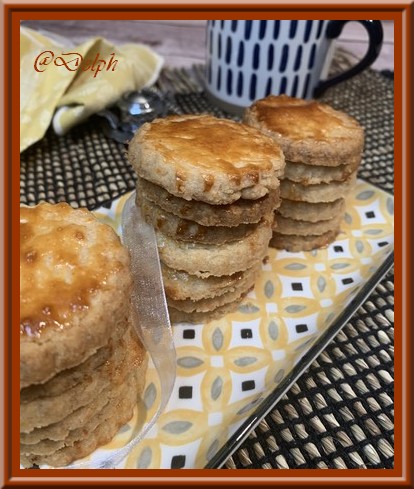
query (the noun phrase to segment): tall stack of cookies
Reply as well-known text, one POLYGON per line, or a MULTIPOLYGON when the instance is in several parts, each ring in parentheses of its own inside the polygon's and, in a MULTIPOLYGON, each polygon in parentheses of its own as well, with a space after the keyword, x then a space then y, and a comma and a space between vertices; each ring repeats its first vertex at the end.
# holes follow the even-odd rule
POLYGON ((20 212, 20 463, 26 467, 44 464, 63 466, 89 454, 99 446, 109 442, 121 426, 130 419, 144 386, 147 359, 145 351, 130 323, 130 297, 131 279, 128 253, 111 227, 97 221, 91 213, 84 209, 73 209, 66 203, 54 205, 44 203, 34 207, 21 207, 20 212))
POLYGON ((286 160, 285 172, 281 184, 281 204, 275 215, 274 228, 271 246, 293 252, 310 250, 324 246, 334 241, 340 230, 340 224, 345 211, 345 199, 355 184, 357 170, 361 160, 364 141, 363 129, 356 120, 344 113, 336 110, 325 104, 281 95, 267 97, 257 101, 245 111, 244 122, 252 127, 257 128, 277 142, 282 149, 286 160))
POLYGON ((138 175, 136 199, 145 220, 153 225, 156 233, 165 289, 172 322, 185 321, 196 322, 214 318, 234 309, 253 286, 267 252, 272 232, 273 213, 279 202, 279 179, 284 167, 284 156, 278 145, 257 130, 235 122, 210 116, 185 115, 168 117, 142 126, 129 144, 129 160, 138 175))

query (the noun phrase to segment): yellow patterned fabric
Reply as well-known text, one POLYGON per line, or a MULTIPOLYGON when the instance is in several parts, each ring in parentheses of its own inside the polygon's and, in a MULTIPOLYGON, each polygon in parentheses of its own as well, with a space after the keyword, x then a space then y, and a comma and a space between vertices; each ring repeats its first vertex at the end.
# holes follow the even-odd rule
POLYGON ((57 38, 52 39, 25 27, 20 29, 20 152, 42 138, 51 123, 56 133, 63 134, 75 125, 102 109, 113 104, 124 92, 141 89, 154 83, 158 76, 164 60, 147 46, 139 44, 130 44, 116 46, 101 38, 93 38, 77 46, 69 46, 57 38))

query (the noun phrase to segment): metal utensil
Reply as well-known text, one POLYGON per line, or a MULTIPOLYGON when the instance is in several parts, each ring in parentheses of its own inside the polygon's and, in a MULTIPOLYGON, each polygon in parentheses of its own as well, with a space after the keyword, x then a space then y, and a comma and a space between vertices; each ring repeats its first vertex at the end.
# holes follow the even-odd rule
POLYGON ((144 89, 140 91, 134 91, 125 93, 116 104, 96 114, 104 119, 103 130, 108 137, 112 138, 121 143, 126 144, 140 126, 146 122, 150 122, 156 118, 165 116, 167 113, 167 105, 165 101, 159 93, 152 89, 144 89))

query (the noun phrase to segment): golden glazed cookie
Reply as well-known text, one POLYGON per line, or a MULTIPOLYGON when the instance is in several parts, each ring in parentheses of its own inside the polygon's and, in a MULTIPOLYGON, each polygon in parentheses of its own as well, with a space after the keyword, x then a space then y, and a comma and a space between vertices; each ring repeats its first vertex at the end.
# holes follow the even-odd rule
POLYGON ((208 312, 213 311, 227 304, 232 303, 247 293, 253 286, 260 270, 259 266, 249 270, 249 273, 245 273, 242 279, 235 284, 231 289, 218 296, 194 300, 190 299, 182 300, 174 300, 167 296, 167 302, 168 306, 180 311, 188 313, 199 312, 208 312))
POLYGON ((45 203, 32 207, 21 207, 20 214, 20 388, 33 384, 45 382, 62 370, 78 365, 106 344, 115 326, 129 316, 129 298, 131 283, 128 253, 111 227, 99 222, 87 209, 72 209, 66 202, 54 205, 45 203))
POLYGON ((281 181, 281 194, 282 199, 312 203, 324 203, 333 202, 340 198, 346 197, 354 187, 356 182, 356 174, 354 173, 346 180, 342 182, 337 182, 323 183, 311 185, 304 185, 285 179, 281 181))
POLYGON ((346 180, 359 166, 361 159, 361 155, 358 155, 345 164, 333 167, 311 165, 295 162, 286 162, 284 178, 294 182, 300 183, 304 185, 335 182, 340 182, 346 180))
POLYGON ((335 230, 339 227, 343 217, 342 213, 330 219, 314 222, 310 222, 303 220, 297 220, 283 217, 283 216, 276 214, 275 223, 278 224, 274 226, 273 230, 282 235, 297 235, 301 236, 314 235, 321 235, 329 231, 335 230))
POLYGON ((278 145, 258 130, 227 119, 221 119, 206 115, 181 115, 159 119, 143 125, 134 136, 129 145, 128 156, 130 163, 139 176, 164 188, 171 194, 186 200, 196 200, 216 205, 229 204, 241 198, 248 199, 259 199, 279 186, 278 177, 283 173, 284 163, 284 156, 278 145))
MULTIPOLYGON (((55 441, 64 440, 68 435, 72 431, 85 426, 89 420, 107 406, 111 400, 118 399, 124 395, 125 383, 121 382, 116 385, 109 384, 99 395, 95 395, 91 402, 77 409, 63 419, 50 425, 35 429, 28 433, 20 433, 20 442, 26 445, 30 445, 38 443, 42 440, 50 440, 55 441)), ((145 382, 145 375, 146 371, 144 367, 147 362, 147 356, 142 357, 138 356, 132 361, 133 369, 138 368, 142 376, 142 382, 145 382)))
POLYGON ((26 433, 45 426, 59 422, 81 407, 90 403, 96 396, 101 395, 109 385, 113 388, 123 382, 134 366, 143 362, 146 352, 134 332, 130 330, 120 342, 110 360, 88 376, 80 383, 68 390, 57 396, 38 398, 30 402, 20 404, 20 431, 26 433))
POLYGON ((35 444, 42 440, 47 439, 55 441, 62 440, 65 438, 72 429, 76 429, 85 425, 90 419, 93 416, 107 405, 110 399, 113 395, 118 396, 121 390, 125 388, 123 384, 122 384, 113 389, 109 387, 103 391, 101 395, 96 396, 92 402, 78 409, 62 420, 56 423, 36 429, 28 433, 20 433, 20 443, 28 445, 35 444))
POLYGON ((100 368, 114 356, 115 348, 119 345, 121 337, 125 334, 126 330, 129 326, 128 321, 123 321, 114 327, 114 332, 110 338, 108 344, 102 347, 93 355, 89 357, 79 365, 62 371, 43 384, 34 384, 20 390, 20 403, 25 403, 30 402, 42 397, 49 397, 58 396, 83 381, 95 371, 100 368))
POLYGON ((261 130, 264 134, 273 138, 276 143, 280 145, 287 161, 305 163, 309 165, 338 166, 343 164, 362 153, 364 141, 364 131, 357 121, 348 115, 329 106, 312 100, 304 100, 283 95, 277 96, 272 95, 255 102, 244 113, 244 123, 261 130))
MULTIPOLYGON (((127 394, 126 387, 129 381, 127 377, 127 380, 114 387, 110 387, 94 398, 92 402, 76 410, 66 418, 57 423, 42 428, 38 428, 29 433, 20 433, 20 447, 25 447, 24 452, 40 454, 41 442, 50 449, 56 447, 52 450, 47 453, 51 453, 68 444, 69 437, 75 441, 80 430, 86 429, 91 432, 94 421, 96 424, 96 419, 104 410, 109 414, 115 403, 127 394), (38 445, 32 450, 28 445, 38 445), (62 446, 55 445, 51 442, 59 442, 62 446)), ((148 360, 144 359, 141 366, 139 368, 145 379, 145 366, 148 360)))
POLYGON ((169 306, 169 311, 170 321, 174 324, 181 323, 189 323, 196 324, 207 323, 213 320, 218 319, 226 314, 236 311, 242 301, 246 296, 248 292, 246 292, 232 302, 223 305, 218 307, 214 310, 206 312, 186 312, 178 310, 171 306, 169 306))
POLYGON ((123 425, 131 419, 135 407, 145 385, 145 374, 147 363, 146 359, 141 365, 133 370, 128 377, 124 385, 125 389, 125 394, 111 400, 111 414, 109 417, 99 416, 99 424, 93 431, 89 432, 85 431, 84 436, 79 440, 48 455, 37 455, 30 452, 32 446, 23 447, 20 457, 20 463, 25 467, 31 467, 34 463, 39 465, 46 464, 56 467, 61 466, 65 466, 92 453, 95 449, 109 442, 123 425))
POLYGON ((288 250, 286 251, 293 252, 308 251, 326 246, 334 241, 340 230, 338 229, 327 232, 323 234, 314 236, 314 235, 305 236, 295 235, 285 235, 277 233, 273 233, 273 236, 270 242, 270 246, 274 248, 288 250))
POLYGON ((187 219, 183 219, 171 213, 165 211, 160 207, 152 202, 140 197, 138 193, 137 198, 144 219, 156 229, 166 235, 176 240, 204 244, 222 244, 240 240, 246 237, 255 230, 258 224, 241 224, 235 227, 213 226, 203 226, 193 221, 187 219))
POLYGON ((218 245, 213 245, 193 243, 189 243, 172 239, 158 231, 156 233, 159 255, 162 262, 170 268, 184 271, 190 274, 200 277, 231 275, 252 267, 264 258, 272 233, 271 224, 273 220, 273 215, 263 219, 254 232, 242 240, 218 245))
POLYGON ((284 199, 277 211, 278 214, 290 219, 303 220, 309 222, 316 222, 331 219, 340 214, 345 213, 345 200, 343 198, 330 202, 312 203, 296 201, 284 199))
POLYGON ((196 301, 205 298, 210 298, 222 295, 234 289, 241 280, 248 274, 252 273, 254 268, 261 265, 261 260, 258 264, 250 269, 232 274, 227 276, 212 276, 205 278, 201 278, 183 271, 179 271, 169 268, 165 264, 161 264, 164 287, 166 294, 169 298, 177 301, 190 299, 196 301))
POLYGON ((265 196, 259 199, 254 200, 240 199, 231 204, 223 205, 213 205, 193 200, 190 201, 174 196, 161 187, 138 177, 137 182, 137 201, 140 194, 143 198, 156 204, 165 211, 173 214, 183 219, 187 219, 197 223, 203 226, 223 226, 230 227, 259 222, 263 216, 268 214, 280 205, 280 193, 279 188, 272 190, 265 196))
POLYGON ((115 398, 112 396, 108 399, 108 403, 103 408, 98 411, 82 426, 70 430, 66 437, 61 440, 57 440, 43 439, 34 444, 30 444, 20 443, 20 450, 22 454, 41 455, 51 455, 62 448, 71 447, 77 442, 81 441, 87 434, 93 433, 100 424, 104 422, 108 422, 114 415, 114 410, 118 409, 120 400, 130 399, 130 409, 133 409, 134 405, 138 402, 138 391, 126 392, 132 389, 128 384, 129 376, 136 380, 137 372, 131 371, 122 387, 119 391, 119 397, 115 398))
MULTIPOLYGON (((53 454, 63 448, 73 447, 76 442, 78 442, 91 433, 103 422, 108 420, 108 418, 114 414, 114 409, 117 409, 119 404, 119 399, 111 399, 102 409, 91 417, 85 425, 69 431, 68 435, 63 440, 56 440, 44 439, 34 444, 20 444, 20 450, 23 455, 40 456, 45 457, 53 454)), ((125 385, 124 384, 121 394, 121 399, 129 398, 128 396, 136 398, 134 394, 126 391, 125 385)))

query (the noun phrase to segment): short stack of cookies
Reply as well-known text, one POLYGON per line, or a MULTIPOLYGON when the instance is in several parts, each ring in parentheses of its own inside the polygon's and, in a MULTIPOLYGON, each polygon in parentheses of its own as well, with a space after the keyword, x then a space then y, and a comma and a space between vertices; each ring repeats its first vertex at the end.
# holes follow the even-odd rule
POLYGON ((138 175, 136 200, 145 220, 154 226, 156 234, 171 322, 198 322, 216 318, 234 309, 253 286, 267 252, 272 232, 273 213, 279 204, 279 179, 284 167, 284 157, 278 145, 257 130, 232 121, 205 115, 170 116, 142 126, 129 144, 129 160, 138 175))
POLYGON ((74 209, 64 203, 54 205, 45 203, 32 207, 21 207, 20 212, 20 462, 25 467, 36 465, 64 466, 91 453, 99 446, 109 442, 121 426, 130 419, 144 386, 147 360, 146 353, 130 322, 130 293, 132 284, 129 265, 129 255, 112 228, 100 222, 86 209, 74 209))
POLYGON ((345 212, 345 199, 355 184, 357 170, 361 161, 364 142, 364 134, 362 128, 355 119, 325 104, 281 95, 267 97, 257 101, 245 111, 244 118, 245 123, 260 130, 265 134, 273 138, 282 148, 286 161, 285 171, 281 184, 281 204, 276 213, 271 246, 293 252, 310 250, 324 246, 334 241, 340 230, 340 225, 345 212))

